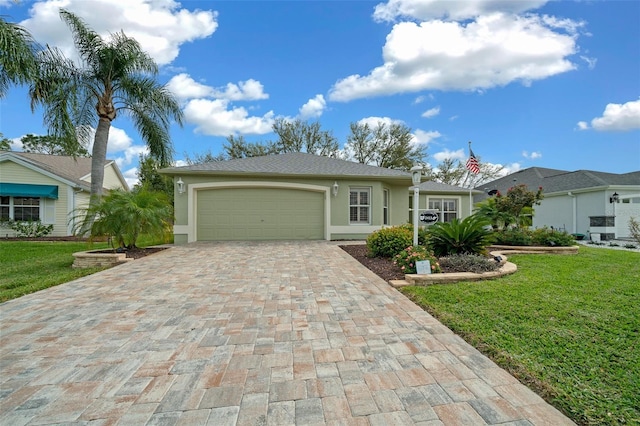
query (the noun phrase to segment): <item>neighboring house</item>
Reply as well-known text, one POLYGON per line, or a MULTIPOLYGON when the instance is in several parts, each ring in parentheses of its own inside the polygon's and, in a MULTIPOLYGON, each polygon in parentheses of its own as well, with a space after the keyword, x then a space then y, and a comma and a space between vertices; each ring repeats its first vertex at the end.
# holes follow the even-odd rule
MULTIPOLYGON (((39 220, 44 224, 54 224, 52 236, 72 236, 74 223, 71 221, 74 209, 88 204, 90 191, 91 158, 28 153, 12 151, 1 151, 0 156, 0 220, 39 220)), ((105 164, 104 185, 105 189, 123 188, 128 191, 128 186, 118 167, 114 161, 108 160, 105 164)), ((7 228, 0 228, 0 237, 14 236, 14 232, 7 228)))
MULTIPOLYGON (((471 215, 472 211, 472 206, 473 194, 481 194, 481 191, 475 190, 471 190, 471 196, 469 189, 432 181, 428 181, 420 183, 419 213, 425 212, 436 214, 438 222, 449 222, 455 219, 463 219, 471 215)), ((412 211, 413 203, 413 187, 411 187, 409 199, 410 212, 412 211)))
POLYGON ((409 189, 412 184, 409 172, 383 168, 332 158, 303 153, 282 154, 207 163, 183 167, 163 169, 161 173, 173 176, 176 184, 174 240, 176 244, 198 241, 233 240, 287 240, 304 239, 328 240, 365 239, 371 233, 385 226, 401 225, 409 220, 409 189))
POLYGON ((607 173, 587 170, 569 171, 534 167, 522 170, 476 188, 483 192, 474 197, 474 202, 480 202, 498 190, 504 195, 511 186, 525 184, 533 192, 542 186, 544 198, 539 206, 534 206, 533 227, 547 226, 573 233, 589 235, 593 239, 630 238, 629 223, 631 216, 640 221, 640 171, 621 174, 607 173))

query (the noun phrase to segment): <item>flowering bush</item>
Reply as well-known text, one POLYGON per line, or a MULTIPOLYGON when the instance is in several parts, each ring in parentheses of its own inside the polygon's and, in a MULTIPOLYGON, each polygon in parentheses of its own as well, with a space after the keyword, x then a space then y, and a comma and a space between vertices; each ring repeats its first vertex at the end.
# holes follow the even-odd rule
POLYGON ((367 246, 370 257, 381 257, 392 258, 404 248, 412 244, 412 229, 404 225, 402 226, 398 226, 383 228, 372 233, 367 239, 367 246))
POLYGON ((409 246, 396 255, 393 260, 394 264, 398 265, 405 274, 416 274, 416 262, 421 261, 428 260, 430 263, 432 273, 437 273, 441 272, 440 266, 437 259, 433 255, 432 253, 422 246, 409 246))

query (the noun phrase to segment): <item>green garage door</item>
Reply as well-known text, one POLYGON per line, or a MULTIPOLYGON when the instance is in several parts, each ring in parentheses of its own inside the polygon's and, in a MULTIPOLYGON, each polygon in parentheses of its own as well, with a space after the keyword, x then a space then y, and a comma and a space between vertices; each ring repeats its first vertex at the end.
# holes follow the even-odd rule
POLYGON ((324 193, 289 189, 269 188, 226 188, 222 189, 197 191, 197 241, 220 240, 281 240, 324 239, 324 193))

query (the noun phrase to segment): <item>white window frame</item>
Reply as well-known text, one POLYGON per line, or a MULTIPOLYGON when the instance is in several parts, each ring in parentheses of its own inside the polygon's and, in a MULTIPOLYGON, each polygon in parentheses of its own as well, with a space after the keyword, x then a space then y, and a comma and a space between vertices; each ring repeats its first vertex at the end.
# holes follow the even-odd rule
POLYGON ((371 225, 371 197, 372 187, 349 187, 349 225, 371 225), (357 201, 356 205, 351 203, 351 196, 353 192, 358 192, 357 201), (367 214, 367 220, 365 221, 361 219, 361 214, 362 208, 366 208, 367 214), (367 204, 361 204, 361 198, 360 194, 365 193, 367 194, 367 204), (351 212, 353 208, 357 208, 357 220, 352 220, 351 212))
POLYGON ((440 197, 427 197, 427 209, 431 211, 437 211, 438 217, 439 215, 438 222, 445 222, 445 214, 449 215, 454 213, 456 219, 460 219, 460 207, 461 201, 460 197, 449 197, 444 196, 440 197), (442 210, 446 202, 450 202, 455 201, 455 210, 442 210), (436 208, 432 207, 432 201, 435 202, 436 201, 440 203, 440 208, 436 208))
POLYGON ((15 202, 15 198, 34 198, 38 199, 38 220, 44 223, 43 213, 43 209, 44 199, 40 197, 22 197, 4 196, 2 198, 9 197, 9 204, 0 204, 0 206, 4 207, 8 207, 9 215, 9 220, 15 220, 15 207, 36 207, 32 205, 22 205, 24 204, 17 205, 15 202))
POLYGON ((390 214, 389 204, 390 196, 390 191, 384 187, 383 192, 383 202, 382 223, 384 225, 389 225, 390 223, 390 218, 389 214, 390 214))

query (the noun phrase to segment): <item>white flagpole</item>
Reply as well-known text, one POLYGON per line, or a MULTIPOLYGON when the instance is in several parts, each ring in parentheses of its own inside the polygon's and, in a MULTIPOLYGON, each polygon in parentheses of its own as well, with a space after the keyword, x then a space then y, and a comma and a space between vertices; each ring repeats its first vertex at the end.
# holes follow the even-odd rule
MULTIPOLYGON (((468 176, 469 180, 469 201, 470 205, 469 210, 469 216, 471 216, 473 212, 473 205, 472 190, 472 186, 471 182, 472 182, 470 170, 467 169, 468 176)), ((469 148, 469 156, 471 156, 471 141, 468 142, 469 148)))

